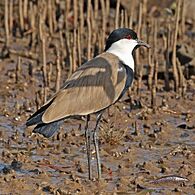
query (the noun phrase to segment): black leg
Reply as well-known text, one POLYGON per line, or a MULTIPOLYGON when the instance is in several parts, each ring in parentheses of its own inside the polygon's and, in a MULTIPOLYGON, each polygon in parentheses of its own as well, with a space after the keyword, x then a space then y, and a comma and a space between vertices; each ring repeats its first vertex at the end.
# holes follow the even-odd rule
POLYGON ((99 153, 99 148, 98 144, 97 131, 99 127, 99 125, 98 127, 102 114, 103 113, 99 113, 97 116, 95 129, 94 130, 93 136, 95 148, 96 154, 97 166, 98 174, 98 178, 100 181, 101 177, 101 165, 99 153))
POLYGON ((92 178, 92 174, 91 163, 91 150, 90 148, 91 144, 91 140, 90 142, 91 138, 90 133, 88 127, 88 123, 90 119, 90 117, 88 114, 87 117, 85 129, 86 146, 87 153, 88 163, 88 168, 89 180, 93 179, 92 178))

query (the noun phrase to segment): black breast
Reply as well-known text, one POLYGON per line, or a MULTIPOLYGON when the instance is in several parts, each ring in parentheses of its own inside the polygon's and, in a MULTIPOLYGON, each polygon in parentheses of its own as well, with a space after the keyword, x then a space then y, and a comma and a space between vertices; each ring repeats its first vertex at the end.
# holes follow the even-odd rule
POLYGON ((124 89, 123 90, 121 94, 118 99, 120 99, 125 93, 131 85, 134 77, 134 73, 132 69, 128 66, 124 64, 122 65, 124 66, 126 70, 127 78, 124 89))

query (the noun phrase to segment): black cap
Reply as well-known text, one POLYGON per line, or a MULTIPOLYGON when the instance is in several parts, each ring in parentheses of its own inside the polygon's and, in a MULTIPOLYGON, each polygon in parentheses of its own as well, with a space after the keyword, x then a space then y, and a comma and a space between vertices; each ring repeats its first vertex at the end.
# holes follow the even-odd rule
POLYGON ((144 46, 148 48, 150 48, 150 46, 148 44, 141 40, 138 40, 137 33, 132 30, 133 29, 123 28, 119 28, 113 31, 112 32, 109 36, 106 42, 105 50, 104 51, 108 50, 113 43, 118 41, 122 39, 132 39, 137 41, 137 47, 136 45, 135 49, 139 47, 140 46, 144 46))
POLYGON ((113 43, 120 40, 121 39, 127 38, 128 37, 135 40, 137 39, 137 33, 130 29, 126 28, 119 28, 113 31, 112 32, 109 36, 106 42, 105 51, 108 50, 113 43))

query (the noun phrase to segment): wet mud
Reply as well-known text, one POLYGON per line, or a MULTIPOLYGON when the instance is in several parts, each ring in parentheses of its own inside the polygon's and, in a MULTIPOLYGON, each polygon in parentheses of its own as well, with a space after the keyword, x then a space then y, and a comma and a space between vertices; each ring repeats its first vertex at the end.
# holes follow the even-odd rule
MULTIPOLYGON (((25 71, 21 82, 17 83, 13 77, 14 73, 10 60, 7 60, 2 71, 0 95, 1 112, 0 121, 0 165, 0 184, 1 194, 87 194, 106 194, 110 193, 127 194, 195 194, 195 189, 194 185, 195 177, 195 159, 194 155, 195 149, 195 136, 194 132, 195 128, 195 97, 194 88, 195 86, 193 78, 189 81, 189 88, 184 98, 179 97, 173 92, 163 92, 159 83, 159 91, 157 94, 157 102, 158 106, 155 112, 150 107, 150 92, 143 86, 139 103, 132 89, 131 100, 126 96, 119 102, 106 111, 102 120, 99 132, 99 138, 101 161, 103 173, 101 181, 97 181, 96 162, 94 148, 92 151, 93 181, 88 181, 87 160, 85 145, 84 129, 85 120, 66 120, 60 130, 51 139, 47 139, 37 134, 32 134, 32 128, 25 128, 25 120, 36 108, 35 106, 31 107, 30 102, 35 102, 32 92, 36 86, 29 80, 25 78, 25 71)), ((90 127, 91 133, 96 119, 92 117, 90 127)))
MULTIPOLYGON (((190 195, 195 194, 195 104, 194 47, 194 21, 186 11, 185 29, 180 29, 179 40, 182 45, 176 52, 179 63, 179 69, 182 92, 174 91, 174 72, 171 64, 168 68, 168 84, 166 82, 165 66, 172 54, 172 38, 174 33, 175 17, 175 1, 153 1, 149 1, 147 9, 143 9, 143 27, 142 38, 154 46, 149 56, 146 50, 141 50, 139 54, 140 58, 137 63, 144 65, 134 81, 133 86, 123 98, 104 113, 98 132, 102 172, 102 179, 98 181, 94 146, 92 149, 93 181, 88 181, 88 170, 84 127, 86 118, 65 120, 59 131, 52 138, 47 139, 40 135, 32 133, 33 127, 27 128, 25 124, 27 118, 31 115, 50 97, 55 93, 76 67, 74 63, 84 62, 98 52, 102 52, 104 39, 114 26, 115 20, 115 10, 104 9, 105 13, 110 11, 106 27, 103 23, 101 10, 95 10, 92 27, 88 26, 87 14, 81 15, 85 21, 80 25, 81 21, 78 19, 82 32, 72 30, 75 24, 72 15, 73 6, 69 7, 68 13, 65 12, 63 1, 55 1, 54 10, 41 3, 36 3, 41 1, 17 1, 13 6, 15 10, 21 9, 17 2, 29 2, 28 6, 34 9, 22 19, 14 12, 16 27, 10 25, 14 30, 9 41, 0 38, 0 155, 0 195, 32 195, 43 195, 52 194, 56 195, 75 194, 114 194, 123 195, 127 194, 150 195, 172 194, 181 195, 185 194, 190 195), (150 83, 156 89, 154 93, 149 87, 149 77, 153 74, 148 72, 148 65, 151 69, 157 60, 160 66, 153 71, 157 73, 155 83, 150 83), (88 43, 89 28, 92 32, 92 39, 88 43), (37 13, 38 8, 42 10, 46 9, 43 14, 37 13), (154 59, 154 51, 160 58, 154 59), (92 51, 86 49, 94 44, 92 51), (52 21, 56 13, 56 22, 52 21), (65 22, 61 28, 61 20, 65 22), (45 30, 45 38, 41 32, 45 30), (156 31, 156 41, 153 37, 156 31), (23 22, 23 29, 19 27, 23 22), (155 24, 159 27, 155 31, 155 24), (155 95, 155 104, 150 103, 154 100, 155 95), (103 26, 106 30, 102 33, 103 26), (43 81, 47 77, 48 82, 43 81), (165 90, 167 84, 169 89, 165 90), (99 34, 105 37, 100 38, 99 34)), ((135 14, 130 5, 129 1, 123 0, 123 4, 131 15, 129 22, 136 30, 140 27, 137 18, 141 20, 138 13, 142 8, 135 3, 135 14)), ((92 116, 89 126, 92 136, 96 116, 92 116)), ((0 23, 0 33, 1 37, 6 37, 4 26, 0 23)), ((126 15, 121 13, 120 17, 125 20, 126 15)), ((0 12, 1 18, 4 18, 4 13, 0 12)))

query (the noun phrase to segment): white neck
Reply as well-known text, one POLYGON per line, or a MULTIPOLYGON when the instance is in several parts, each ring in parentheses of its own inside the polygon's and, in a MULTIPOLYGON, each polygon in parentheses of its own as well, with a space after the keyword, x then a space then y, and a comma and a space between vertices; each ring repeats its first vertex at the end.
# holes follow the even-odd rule
POLYGON ((123 63, 127 65, 134 71, 134 60, 132 54, 133 49, 134 49, 137 44, 137 41, 135 40, 122 39, 118 41, 113 43, 110 47, 106 52, 112 53, 113 54, 117 56, 123 63))

